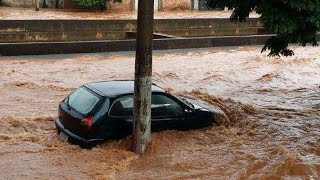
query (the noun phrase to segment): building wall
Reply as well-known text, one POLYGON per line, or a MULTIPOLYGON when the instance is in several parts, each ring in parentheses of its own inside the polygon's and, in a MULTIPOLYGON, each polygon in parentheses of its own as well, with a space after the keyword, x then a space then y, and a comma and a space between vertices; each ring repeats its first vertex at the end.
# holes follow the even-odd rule
POLYGON ((162 3, 163 8, 161 9, 166 10, 189 10, 191 5, 191 0, 163 0, 163 5, 162 3))
POLYGON ((30 7, 30 6, 34 5, 34 4, 33 0, 2 0, 2 4, 5 6, 9 6, 22 7, 30 7))
MULTIPOLYGON (((36 6, 33 4, 35 4, 35 0, 2 0, 2 5, 6 6, 19 7, 32 7, 36 6)), ((46 3, 48 7, 54 8, 56 3, 56 0, 46 0, 46 3)), ((59 0, 59 3, 58 3, 61 8, 63 5, 63 0, 59 0)), ((41 0, 40 1, 40 7, 43 7, 43 2, 45 1, 41 0)))
MULTIPOLYGON (((189 10, 191 5, 191 0, 163 0, 162 5, 162 10, 189 10)), ((107 8, 107 9, 120 10, 130 10, 134 4, 132 4, 131 0, 122 0, 122 3, 108 3, 107 8)), ((155 0, 155 5, 157 5, 158 1, 159 0, 155 0)), ((136 2, 138 1, 136 0, 135 0, 136 2)))
MULTIPOLYGON (((162 10, 189 10, 191 5, 191 0, 163 0, 162 5, 162 10)), ((2 0, 2 4, 5 6, 22 7, 34 7, 34 1, 36 0, 2 0)), ((107 3, 107 9, 118 10, 124 10, 128 11, 131 10, 134 5, 131 1, 133 0, 123 0, 123 2, 121 3, 107 3)), ((74 3, 72 3, 72 0, 58 0, 59 2, 59 7, 76 8, 80 8, 74 3)), ((55 6, 56 0, 46 0, 46 5, 47 3, 48 7, 54 8, 55 6)), ((43 0, 40 0, 40 7, 44 6, 43 5, 43 0)), ((157 4, 159 0, 155 0, 155 4, 157 4)))

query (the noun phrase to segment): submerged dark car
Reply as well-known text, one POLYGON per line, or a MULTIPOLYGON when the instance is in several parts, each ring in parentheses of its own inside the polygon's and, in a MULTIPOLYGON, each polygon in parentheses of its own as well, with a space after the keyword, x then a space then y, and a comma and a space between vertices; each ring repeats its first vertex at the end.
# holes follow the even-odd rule
MULTIPOLYGON (((133 103, 134 81, 105 81, 103 82, 96 82, 83 85, 66 97, 59 105, 59 114, 55 122, 59 134, 61 138, 72 143, 77 144, 83 147, 91 147, 107 139, 123 137, 132 133, 133 125, 133 103)), ((156 131, 172 129, 182 130, 199 128, 215 123, 215 112, 220 111, 211 108, 205 105, 200 105, 194 102, 194 100, 184 98, 172 95, 153 83, 152 87, 151 118, 152 131, 156 131)))

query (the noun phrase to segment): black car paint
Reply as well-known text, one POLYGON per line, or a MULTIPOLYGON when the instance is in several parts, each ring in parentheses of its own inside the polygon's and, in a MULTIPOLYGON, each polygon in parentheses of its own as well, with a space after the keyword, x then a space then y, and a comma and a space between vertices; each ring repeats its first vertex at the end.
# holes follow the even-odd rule
MULTIPOLYGON (((67 106, 66 102, 63 101, 59 106, 59 116, 56 120, 56 124, 58 132, 62 131, 70 137, 69 141, 73 143, 81 145, 84 147, 89 147, 101 142, 106 139, 111 138, 122 138, 132 133, 133 125, 133 117, 124 117, 122 118, 109 116, 109 111, 114 101, 122 97, 129 96, 133 96, 133 93, 126 93, 128 94, 123 94, 112 97, 101 96, 102 98, 101 102, 94 109, 89 115, 94 115, 94 120, 90 132, 84 132, 80 124, 81 124, 81 119, 86 118, 67 106)), ((152 118, 152 122, 151 125, 152 131, 159 131, 171 129, 184 130, 200 128, 214 123, 213 114, 210 110, 203 108, 196 109, 197 105, 193 105, 193 107, 183 101, 179 98, 166 92, 153 92, 152 95, 160 94, 172 98, 182 106, 184 110, 180 116, 175 116, 156 118, 152 118)), ((97 93, 95 89, 88 88, 88 89, 97 93)), ((97 92, 101 95, 102 93, 97 92)))

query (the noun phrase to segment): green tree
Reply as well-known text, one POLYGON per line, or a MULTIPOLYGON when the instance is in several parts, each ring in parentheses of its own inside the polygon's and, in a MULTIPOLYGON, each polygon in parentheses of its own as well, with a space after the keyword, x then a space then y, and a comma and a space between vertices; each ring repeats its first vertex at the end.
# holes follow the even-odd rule
POLYGON ((89 7, 92 6, 97 6, 101 8, 102 9, 104 9, 106 7, 106 3, 107 1, 114 2, 122 2, 122 0, 71 0, 74 2, 80 5, 89 7))
POLYGON ((224 8, 226 7, 233 12, 230 19, 235 22, 243 22, 248 18, 250 13, 254 11, 260 15, 260 21, 267 33, 275 34, 276 35, 268 40, 262 50, 262 51, 270 50, 269 56, 289 56, 294 55, 293 51, 288 48, 289 44, 298 44, 304 46, 310 44, 314 46, 318 45, 317 40, 317 33, 320 28, 320 0, 222 0, 206 0, 206 5, 211 8, 224 8))

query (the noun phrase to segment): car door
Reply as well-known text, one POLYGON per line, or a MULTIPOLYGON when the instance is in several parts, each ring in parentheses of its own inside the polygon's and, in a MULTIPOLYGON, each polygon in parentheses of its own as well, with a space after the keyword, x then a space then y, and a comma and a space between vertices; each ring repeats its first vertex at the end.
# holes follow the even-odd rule
POLYGON ((152 128, 153 131, 157 131, 169 129, 174 129, 179 128, 185 117, 184 116, 184 108, 178 100, 172 96, 169 95, 164 93, 153 93, 152 95, 151 106, 152 128))
POLYGON ((115 99, 110 107, 109 112, 109 118, 108 125, 112 128, 116 135, 123 136, 127 135, 131 133, 132 133, 133 117, 133 95, 127 95, 125 96, 119 97, 115 99))
MULTIPOLYGON (((151 101, 151 126, 152 131, 157 131, 171 129, 179 128, 183 122, 185 117, 184 108, 181 104, 178 99, 174 98, 174 97, 164 93, 153 93, 151 101)), ((132 133, 133 125, 133 95, 127 95, 118 98, 114 100, 110 108, 109 113, 109 126, 111 126, 116 133, 116 134, 121 136, 126 135, 132 133)))

